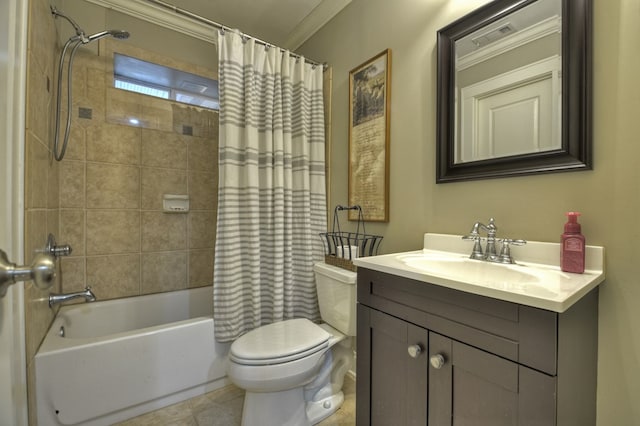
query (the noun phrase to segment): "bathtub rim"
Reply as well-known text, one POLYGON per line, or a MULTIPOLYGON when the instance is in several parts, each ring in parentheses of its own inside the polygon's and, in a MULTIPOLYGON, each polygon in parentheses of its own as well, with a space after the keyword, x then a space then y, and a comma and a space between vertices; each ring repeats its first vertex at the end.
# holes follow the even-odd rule
POLYGON ((204 286, 180 290, 104 300, 98 300, 94 302, 74 304, 60 307, 53 320, 35 356, 50 353, 69 350, 88 345, 100 345, 115 341, 131 339, 143 335, 152 335, 161 332, 169 327, 174 328, 180 328, 201 322, 213 320, 213 314, 198 316, 191 318, 114 333, 91 337, 60 337, 59 332, 64 314, 75 310, 92 309, 97 305, 101 307, 106 307, 110 305, 126 303, 143 303, 147 300, 179 296, 189 293, 210 292, 212 298, 212 286, 204 286))

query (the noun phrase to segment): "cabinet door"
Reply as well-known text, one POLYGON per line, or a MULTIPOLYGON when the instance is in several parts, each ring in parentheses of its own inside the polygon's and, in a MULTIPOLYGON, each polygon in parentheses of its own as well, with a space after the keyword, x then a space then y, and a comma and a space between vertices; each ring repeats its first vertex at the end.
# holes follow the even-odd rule
POLYGON ((555 378, 517 364, 494 355, 431 332, 429 336, 429 354, 432 361, 429 371, 429 425, 434 426, 555 426, 555 378))
POLYGON ((357 373, 358 379, 356 408, 358 425, 427 425, 427 388, 428 361, 427 354, 428 334, 427 330, 372 309, 358 305, 358 354, 357 373))

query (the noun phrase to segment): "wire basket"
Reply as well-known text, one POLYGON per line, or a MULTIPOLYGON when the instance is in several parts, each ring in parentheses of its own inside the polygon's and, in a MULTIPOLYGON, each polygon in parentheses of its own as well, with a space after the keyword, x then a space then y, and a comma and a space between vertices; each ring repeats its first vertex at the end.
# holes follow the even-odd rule
POLYGON ((356 271, 357 267, 353 264, 352 260, 359 257, 364 257, 376 255, 383 236, 366 234, 362 210, 359 205, 349 206, 345 206, 337 205, 334 210, 333 226, 331 232, 319 233, 323 243, 325 256, 325 263, 329 264, 352 271, 356 271), (339 212, 349 210, 358 210, 358 219, 356 232, 341 231, 338 214, 339 212))

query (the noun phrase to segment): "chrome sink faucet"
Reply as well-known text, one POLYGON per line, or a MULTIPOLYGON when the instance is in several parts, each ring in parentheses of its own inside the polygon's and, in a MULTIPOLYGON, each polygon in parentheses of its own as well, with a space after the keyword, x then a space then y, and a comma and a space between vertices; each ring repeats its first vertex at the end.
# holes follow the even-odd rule
POLYGON ((470 258, 478 260, 482 260, 491 262, 511 264, 515 263, 510 252, 510 245, 522 245, 526 244, 526 240, 500 239, 496 238, 498 228, 493 217, 490 219, 487 225, 480 222, 475 222, 468 235, 462 236, 463 240, 469 240, 474 242, 473 249, 470 258), (480 230, 484 230, 487 234, 485 250, 482 250, 480 230), (499 254, 497 254, 496 245, 496 241, 503 243, 499 254))
POLYGON ((58 304, 64 303, 64 302, 78 298, 84 298, 86 302, 92 302, 96 300, 96 297, 92 291, 90 287, 86 287, 84 291, 72 293, 61 294, 57 294, 51 293, 49 296, 49 306, 52 307, 58 304))

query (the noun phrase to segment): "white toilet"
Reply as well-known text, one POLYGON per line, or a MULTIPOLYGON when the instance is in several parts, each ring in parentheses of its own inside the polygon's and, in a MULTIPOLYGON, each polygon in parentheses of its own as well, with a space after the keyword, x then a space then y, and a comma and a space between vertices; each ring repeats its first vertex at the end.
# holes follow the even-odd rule
POLYGON ((245 396, 242 421, 242 426, 304 426, 316 424, 335 412, 341 405, 344 399, 342 388, 344 376, 350 367, 351 345, 347 336, 356 336, 356 273, 322 263, 314 264, 320 314, 325 323, 317 324, 302 318, 287 320, 263 326, 253 330, 240 337, 231 345, 227 370, 228 377, 236 385, 246 391, 245 396))

